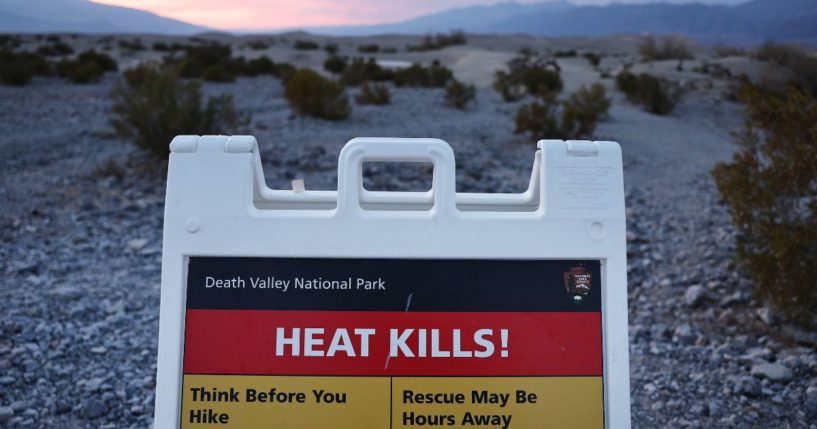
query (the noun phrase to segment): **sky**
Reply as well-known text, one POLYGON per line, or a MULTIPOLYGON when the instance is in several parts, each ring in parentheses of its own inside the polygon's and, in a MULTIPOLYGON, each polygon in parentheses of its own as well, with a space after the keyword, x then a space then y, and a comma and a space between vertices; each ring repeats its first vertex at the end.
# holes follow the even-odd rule
MULTIPOLYGON (((94 2, 146 10, 160 15, 214 28, 226 30, 242 30, 372 24, 397 22, 423 15, 453 8, 484 4, 494 4, 499 0, 399 0, 393 1, 371 0, 172 0, 93 0, 94 2)), ((611 0, 570 0, 575 4, 606 4, 611 0)), ((734 3, 741 0, 696 0, 708 3, 734 3)), ((535 3, 543 0, 514 0, 518 3, 535 3)), ((642 3, 649 0, 618 0, 627 3, 642 3)), ((684 2, 693 0, 665 0, 663 1, 684 2)))

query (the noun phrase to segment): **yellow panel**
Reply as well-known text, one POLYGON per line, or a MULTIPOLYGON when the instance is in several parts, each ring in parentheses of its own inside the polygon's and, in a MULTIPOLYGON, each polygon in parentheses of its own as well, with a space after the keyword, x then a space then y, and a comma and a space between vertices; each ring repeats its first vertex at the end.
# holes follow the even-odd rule
POLYGON ((383 429, 389 426, 389 403, 390 379, 386 377, 311 377, 184 375, 181 419, 181 428, 328 428, 383 429), (318 402, 315 392, 320 391, 345 394, 345 403, 327 403, 327 396, 322 396, 322 402, 318 402), (276 397, 286 402, 259 402, 260 393, 268 393, 275 388, 276 397), (222 392, 221 398, 201 396, 201 388, 210 393, 215 388, 222 392), (248 402, 254 390, 257 401, 248 402))
POLYGON ((601 377, 553 377, 531 378, 501 377, 457 377, 397 378, 393 379, 392 398, 392 428, 441 426, 457 428, 470 427, 509 428, 519 429, 528 428, 603 428, 603 385, 601 377), (437 402, 448 400, 456 402, 441 404, 437 402))
POLYGON ((182 428, 336 428, 365 429, 441 427, 526 428, 603 428, 603 390, 601 377, 396 377, 391 380, 387 377, 231 376, 207 375, 185 375, 182 408, 182 428), (345 395, 345 403, 318 401, 315 393, 321 391, 345 395), (455 403, 432 403, 428 401, 447 401, 455 403), (273 398, 268 397, 271 390, 275 388, 273 398))

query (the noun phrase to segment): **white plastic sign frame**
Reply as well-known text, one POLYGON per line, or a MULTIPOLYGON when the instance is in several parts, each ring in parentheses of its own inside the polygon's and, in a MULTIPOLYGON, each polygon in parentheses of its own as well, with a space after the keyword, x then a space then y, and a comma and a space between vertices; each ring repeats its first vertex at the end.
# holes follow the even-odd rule
POLYGON ((539 140, 528 190, 518 194, 455 193, 455 157, 448 143, 437 139, 355 138, 343 146, 339 159, 337 192, 270 190, 265 183, 257 142, 253 136, 178 136, 171 144, 165 209, 155 427, 161 429, 179 427, 180 417, 186 278, 186 257, 199 256, 347 258, 497 259, 588 259, 601 261, 604 418, 606 428, 621 429, 630 427, 625 214, 621 152, 617 142, 539 140), (363 162, 430 162, 434 168, 432 189, 427 192, 377 192, 364 190, 361 183, 363 162))

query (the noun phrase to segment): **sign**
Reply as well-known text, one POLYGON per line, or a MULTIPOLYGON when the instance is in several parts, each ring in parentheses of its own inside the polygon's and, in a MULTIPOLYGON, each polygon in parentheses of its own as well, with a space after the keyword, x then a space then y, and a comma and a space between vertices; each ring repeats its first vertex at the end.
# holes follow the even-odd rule
POLYGON ((231 428, 424 428, 629 427, 623 203, 620 156, 616 143, 543 141, 536 154, 530 188, 523 194, 453 194, 453 156, 446 142, 426 139, 355 139, 341 153, 338 191, 272 191, 264 184, 256 142, 252 137, 177 137, 172 146, 166 210, 156 428, 226 427, 231 428), (432 161, 435 167, 431 192, 369 192, 360 186, 360 166, 364 161, 432 161))

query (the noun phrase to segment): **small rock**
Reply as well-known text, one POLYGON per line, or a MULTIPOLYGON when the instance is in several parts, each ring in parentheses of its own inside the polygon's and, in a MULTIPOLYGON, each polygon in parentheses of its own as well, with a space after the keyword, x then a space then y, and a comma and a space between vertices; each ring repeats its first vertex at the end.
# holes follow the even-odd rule
POLYGON ((695 285, 688 287, 685 293, 684 298, 687 305, 694 308, 700 305, 706 298, 706 290, 703 286, 699 285, 695 285))
POLYGON ((739 394, 749 397, 757 397, 760 393, 760 387, 757 381, 751 377, 745 376, 738 379, 735 384, 734 391, 739 394))
POLYGON ((706 405, 698 404, 694 404, 690 409, 691 413, 697 416, 705 416, 709 414, 709 411, 707 406, 706 405))
POLYGON ((92 399, 83 405, 81 412, 82 416, 87 419, 96 419, 108 413, 108 409, 106 405, 100 401, 95 399, 92 399))
POLYGON ((12 408, 8 407, 0 407, 0 422, 3 422, 10 419, 10 418, 14 416, 14 412, 12 408))
POLYGON ((0 377, 0 385, 9 385, 14 383, 15 382, 15 378, 10 376, 3 376, 5 377, 0 377))
POLYGON ((103 354, 107 352, 107 350, 105 347, 101 346, 96 346, 98 347, 92 347, 90 351, 95 354, 103 354))
POLYGON ((128 241, 127 245, 129 249, 134 250, 139 250, 145 247, 148 243, 148 239, 134 239, 129 241, 128 241))
POLYGON ((768 326, 774 325, 775 319, 771 310, 767 307, 762 307, 756 311, 757 316, 759 317, 761 321, 768 326))
POLYGON ((786 367, 777 363, 762 363, 754 365, 751 369, 751 375, 761 378, 765 378, 774 381, 786 382, 792 379, 792 372, 786 367))

